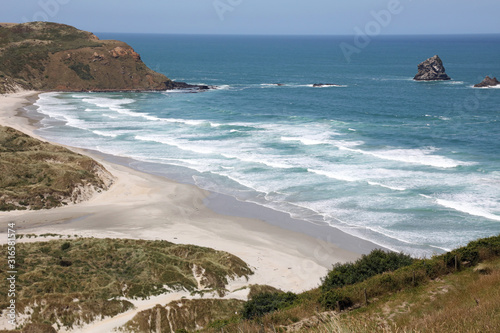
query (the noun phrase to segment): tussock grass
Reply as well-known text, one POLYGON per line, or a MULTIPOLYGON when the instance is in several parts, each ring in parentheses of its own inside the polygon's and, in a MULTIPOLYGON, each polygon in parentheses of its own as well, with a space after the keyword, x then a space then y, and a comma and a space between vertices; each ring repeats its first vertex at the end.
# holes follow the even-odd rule
POLYGON ((91 186, 98 191, 106 189, 107 185, 99 176, 98 172, 105 172, 105 168, 90 158, 73 152, 65 148, 46 143, 9 127, 0 126, 0 211, 32 209, 42 209, 56 207, 79 200, 79 192, 78 187, 91 186))
MULTIPOLYGON (((163 241, 158 241, 107 239, 85 239, 81 238, 32 243, 18 243, 16 247, 16 261, 18 274, 16 283, 17 291, 17 312, 22 313, 29 312, 32 322, 39 323, 48 322, 52 324, 57 322, 66 327, 90 322, 102 316, 113 316, 130 308, 133 304, 120 298, 144 298, 174 290, 197 291, 198 283, 193 271, 193 267, 199 267, 201 271, 199 276, 205 287, 218 291, 221 296, 225 293, 225 287, 230 278, 247 277, 253 273, 242 260, 228 253, 191 245, 178 245, 163 241)), ((9 303, 6 290, 0 290, 0 309, 6 309, 9 303)), ((7 279, 7 274, 4 270, 0 275, 0 279, 7 279)), ((6 246, 2 246, 2 254, 7 252, 6 246)))
POLYGON ((232 321, 235 316, 241 311, 244 301, 237 300, 201 299, 189 300, 183 299, 183 300, 171 302, 165 306, 158 305, 151 309, 139 313, 120 330, 123 332, 157 332, 157 327, 162 332, 178 332, 182 330, 195 331, 201 327, 205 327, 209 324, 216 329, 232 321))
MULTIPOLYGON (((245 320, 241 317, 217 329, 207 328, 204 332, 249 332, 408 332, 500 332, 500 235, 471 242, 466 246, 444 254, 423 260, 414 260, 411 265, 366 278, 365 270, 359 282, 338 287, 323 287, 300 294, 292 306, 278 310, 250 320, 245 320), (331 297, 337 295, 348 300, 351 306, 343 311, 338 311, 336 301, 324 302, 325 298, 331 297), (368 304, 365 304, 365 290, 367 297, 368 304)), ((357 271, 350 265, 347 273, 352 274, 357 271)), ((346 280, 341 275, 339 280, 346 280)))
POLYGON ((485 274, 470 268, 458 273, 445 276, 418 287, 382 297, 368 306, 349 312, 344 312, 333 319, 328 323, 317 327, 313 332, 441 332, 445 333, 466 332, 500 332, 500 264, 500 259, 488 259, 489 273, 485 274), (337 326, 337 330, 325 330, 331 326, 337 326))

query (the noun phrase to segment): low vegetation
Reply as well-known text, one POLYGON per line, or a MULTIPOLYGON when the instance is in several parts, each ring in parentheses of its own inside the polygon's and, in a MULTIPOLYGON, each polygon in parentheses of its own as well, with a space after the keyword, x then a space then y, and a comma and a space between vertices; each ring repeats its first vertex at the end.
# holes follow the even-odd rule
POLYGON ((73 152, 65 148, 40 141, 9 127, 0 126, 0 211, 33 209, 37 210, 56 207, 84 200, 86 194, 106 190, 111 183, 111 177, 101 165, 90 158, 73 152))
POLYGON ((180 332, 195 331, 201 327, 211 327, 216 329, 232 321, 238 314, 245 301, 231 299, 227 300, 219 299, 195 299, 191 300, 185 299, 172 302, 164 306, 158 305, 151 309, 139 313, 120 330, 122 332, 128 332, 132 333, 139 332, 180 332), (216 322, 212 318, 217 318, 216 322))
MULTIPOLYGON (((499 332, 500 325, 500 235, 471 242, 467 246, 427 259, 412 259, 405 255, 375 251, 353 263, 335 266, 324 279, 322 287, 299 294, 286 293, 267 286, 248 285, 251 299, 246 302, 230 299, 183 299, 140 312, 120 330, 124 332, 373 332, 499 332), (343 280, 338 278, 338 271, 346 272, 343 280), (377 273, 383 266, 385 271, 377 273)), ((162 241, 76 239, 67 238, 44 243, 18 244, 19 268, 19 289, 21 312, 28 313, 34 326, 52 333, 47 325, 52 323, 70 327, 104 316, 112 316, 132 308, 129 299, 159 294, 172 289, 186 289, 197 293, 200 289, 225 291, 224 287, 230 277, 247 276, 252 272, 240 259, 225 253, 194 246, 176 245, 162 241)), ((6 294, 1 294, 2 308, 6 307, 6 294)))
MULTIPOLYGON (((114 316, 131 308, 132 304, 129 300, 162 294, 174 290, 184 290, 195 292, 201 290, 212 290, 222 295, 226 292, 225 287, 230 279, 249 276, 254 272, 240 259, 227 253, 190 245, 178 245, 163 241, 103 239, 80 239, 55 240, 48 242, 26 243, 18 243, 16 249, 17 281, 16 308, 19 314, 24 314, 29 317, 28 323, 40 324, 47 323, 69 328, 90 322, 101 317, 114 316)), ((0 310, 6 309, 9 303, 6 290, 0 290, 0 310)), ((4 281, 7 277, 7 271, 1 271, 0 276, 4 281)), ((2 246, 2 253, 6 253, 6 246, 2 246)))
MULTIPOLYGON (((46 67, 51 55, 58 52, 66 50, 76 50, 88 47, 99 47, 103 44, 92 38, 92 34, 69 26, 47 22, 35 22, 31 23, 21 24, 10 26, 0 26, 0 75, 11 78, 24 88, 39 88, 40 82, 34 82, 35 87, 28 87, 30 81, 45 81, 46 67)), ((0 93, 6 92, 0 90, 0 93)))
POLYGON ((475 269, 468 268, 456 273, 442 276, 414 288, 408 288, 398 293, 392 293, 384 295, 367 306, 338 315, 327 324, 319 326, 317 332, 327 332, 325 328, 334 325, 342 329, 336 332, 359 332, 363 333, 378 332, 500 332, 500 263, 500 258, 486 260, 475 269))
POLYGON ((354 263, 336 264, 333 268, 323 280, 322 283, 322 291, 327 291, 334 288, 340 288, 349 285, 355 284, 364 281, 373 276, 386 272, 391 272, 403 267, 411 265, 414 261, 410 256, 401 253, 387 252, 380 250, 373 250, 370 254, 364 255, 354 263))
POLYGON ((203 332, 286 332, 494 332, 500 332, 500 250, 500 236, 473 241, 466 246, 444 254, 435 256, 429 259, 412 259, 404 255, 383 253, 377 250, 353 263, 335 266, 325 278, 321 287, 290 297, 294 300, 281 306, 271 306, 275 304, 281 304, 284 293, 261 293, 245 304, 244 308, 265 308, 261 315, 245 316, 245 311, 237 318, 233 318, 222 326, 218 320, 216 328, 207 327, 203 332), (383 273, 375 273, 380 267, 385 267, 383 273))
POLYGON ((270 293, 262 293, 255 295, 252 299, 245 303, 244 310, 243 308, 242 316, 247 319, 252 319, 257 317, 261 317, 266 314, 272 312, 292 306, 297 299, 298 298, 296 294, 290 292, 284 293, 270 293))

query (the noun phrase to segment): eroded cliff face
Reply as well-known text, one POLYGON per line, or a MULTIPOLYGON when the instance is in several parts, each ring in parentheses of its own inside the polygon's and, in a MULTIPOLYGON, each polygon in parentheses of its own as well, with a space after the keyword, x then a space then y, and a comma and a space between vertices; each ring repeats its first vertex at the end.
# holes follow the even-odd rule
POLYGON ((94 34, 61 24, 42 22, 32 22, 21 24, 8 24, 0 23, 0 94, 21 89, 30 89, 44 91, 155 91, 176 88, 178 83, 172 81, 165 76, 150 69, 143 63, 139 54, 130 46, 123 42, 111 40, 100 40, 94 34))

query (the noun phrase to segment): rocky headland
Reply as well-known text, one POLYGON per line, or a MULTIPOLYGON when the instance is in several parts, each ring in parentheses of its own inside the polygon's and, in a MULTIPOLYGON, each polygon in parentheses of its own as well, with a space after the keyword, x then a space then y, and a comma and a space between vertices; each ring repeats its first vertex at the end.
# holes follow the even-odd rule
POLYGON ((98 92, 121 91, 158 91, 174 89, 206 90, 213 87, 202 85, 191 85, 186 83, 172 81, 164 75, 156 72, 147 67, 141 59, 140 55, 130 46, 124 42, 113 40, 101 40, 91 32, 82 31, 67 25, 45 22, 31 22, 19 24, 0 23, 0 93, 6 93, 16 91, 21 89, 43 91, 89 91, 98 92))
POLYGON ((477 88, 493 87, 499 85, 500 85, 500 81, 498 81, 496 77, 491 78, 488 76, 486 76, 484 80, 481 82, 473 86, 477 88))
POLYGON ((415 75, 414 80, 421 81, 448 80, 452 79, 445 73, 445 69, 442 60, 436 55, 428 59, 418 65, 418 73, 415 75))

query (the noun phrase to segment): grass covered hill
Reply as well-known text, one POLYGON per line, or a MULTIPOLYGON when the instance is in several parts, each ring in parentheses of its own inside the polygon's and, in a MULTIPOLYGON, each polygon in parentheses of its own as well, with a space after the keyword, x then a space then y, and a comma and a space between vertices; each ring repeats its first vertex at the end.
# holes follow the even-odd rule
POLYGON ((328 333, 415 332, 453 333, 458 332, 500 332, 500 235, 471 242, 466 246, 444 254, 425 259, 413 259, 401 254, 385 253, 377 249, 353 263, 335 265, 323 280, 320 288, 299 294, 268 292, 255 295, 240 308, 240 315, 234 315, 229 319, 215 319, 202 332, 212 333, 221 332, 312 332, 328 333))
POLYGON ((0 126, 0 211, 53 208, 70 203, 77 203, 87 199, 95 193, 107 189, 112 183, 112 177, 103 166, 90 158, 73 152, 65 148, 41 141, 9 127, 0 126))
MULTIPOLYGON (((53 325, 68 329, 105 317, 115 316, 134 307, 129 300, 163 294, 172 290, 186 290, 192 292, 216 291, 219 295, 224 295, 226 286, 231 279, 250 276, 254 273, 241 259, 228 253, 191 245, 180 245, 162 241, 155 241, 116 239, 71 238, 47 242, 25 243, 16 243, 17 278, 16 283, 16 310, 24 319, 24 326, 34 325, 40 330, 45 325, 53 325)), ((6 309, 9 304, 6 288, 0 291, 0 310, 6 309)), ((6 271, 0 271, 0 277, 5 281, 8 276, 6 271)), ((7 245, 1 247, 1 253, 7 253, 7 245)))
MULTIPOLYGON (((323 280, 320 288, 297 294, 280 291, 268 286, 250 286, 249 301, 209 297, 211 290, 223 295, 228 281, 233 278, 250 276, 253 271, 240 259, 227 253, 190 245, 178 245, 163 241, 69 238, 55 241, 17 244, 17 309, 24 319, 20 330, 8 332, 56 332, 106 317, 113 317, 132 308, 131 300, 160 294, 168 291, 181 289, 204 295, 202 299, 181 299, 165 304, 159 304, 136 314, 134 318, 121 327, 120 332, 138 333, 165 332, 173 333, 180 332, 318 332, 322 333, 421 332, 453 333, 458 332, 500 332, 500 235, 472 242, 466 246, 444 254, 424 259, 412 259, 407 256, 376 250, 353 263, 335 265, 323 280)), ((0 310, 8 305, 6 291, 0 291, 0 310)), ((6 278, 6 271, 0 271, 0 278, 6 278)))
POLYGON ((67 25, 45 22, 32 22, 19 24, 0 23, 0 94, 22 89, 45 91, 137 91, 160 90, 175 88, 176 83, 168 79, 165 75, 155 72, 147 67, 142 61, 140 56, 130 46, 123 42, 111 40, 100 40, 93 34, 67 25))

